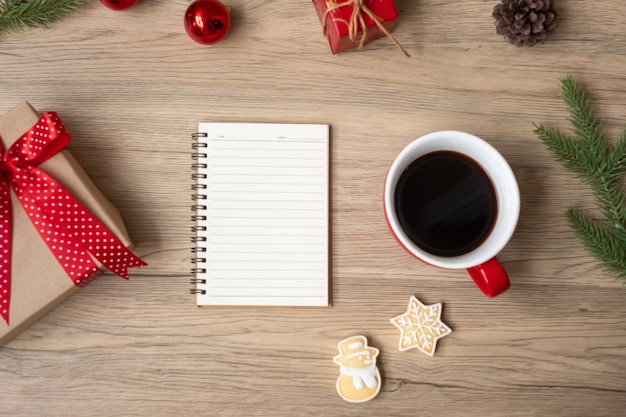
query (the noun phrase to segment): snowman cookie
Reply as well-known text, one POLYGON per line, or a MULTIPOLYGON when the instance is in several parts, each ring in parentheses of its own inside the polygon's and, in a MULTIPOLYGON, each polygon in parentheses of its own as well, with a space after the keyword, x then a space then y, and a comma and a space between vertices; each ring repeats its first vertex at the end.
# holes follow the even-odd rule
POLYGON ((379 393, 382 383, 380 374, 376 364, 376 359, 380 351, 376 348, 368 346, 367 338, 364 336, 354 336, 340 341, 338 347, 339 354, 334 357, 333 361, 340 366, 340 375, 337 381, 336 385, 338 393, 344 400, 355 403, 364 402, 372 399, 379 393))

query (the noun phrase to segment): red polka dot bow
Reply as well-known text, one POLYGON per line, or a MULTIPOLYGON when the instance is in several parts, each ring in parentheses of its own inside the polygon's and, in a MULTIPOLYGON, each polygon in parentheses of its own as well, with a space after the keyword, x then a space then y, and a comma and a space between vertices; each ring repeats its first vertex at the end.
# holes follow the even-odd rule
POLYGON ((71 139, 56 113, 50 112, 42 115, 37 123, 4 152, 0 146, 0 315, 9 324, 12 224, 10 188, 14 190, 15 194, 34 226, 70 279, 77 285, 83 285, 99 273, 99 269, 93 258, 117 275, 128 279, 128 268, 147 265, 143 261, 132 253, 121 241, 90 213, 64 188, 37 166, 65 148, 71 139))

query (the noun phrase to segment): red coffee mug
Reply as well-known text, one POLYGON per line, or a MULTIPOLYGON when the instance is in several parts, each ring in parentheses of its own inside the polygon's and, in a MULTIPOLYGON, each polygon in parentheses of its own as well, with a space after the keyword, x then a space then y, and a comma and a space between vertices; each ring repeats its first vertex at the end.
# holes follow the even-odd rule
POLYGON ((466 269, 475 283, 486 296, 493 297, 507 290, 510 285, 508 275, 496 257, 509 241, 516 227, 520 209, 520 198, 518 185, 514 174, 507 162, 498 151, 485 141, 468 133, 456 131, 438 131, 423 136, 413 141, 399 153, 391 165, 386 178, 384 190, 384 211, 387 222, 392 233, 401 246, 411 254, 424 262, 434 266, 450 269, 466 269), (436 255, 427 251, 410 239, 398 220, 395 204, 396 187, 402 175, 412 162, 425 155, 442 151, 451 152, 462 155, 475 163, 482 169, 491 182, 495 196, 496 212, 490 232, 479 245, 466 253, 453 256, 436 255))

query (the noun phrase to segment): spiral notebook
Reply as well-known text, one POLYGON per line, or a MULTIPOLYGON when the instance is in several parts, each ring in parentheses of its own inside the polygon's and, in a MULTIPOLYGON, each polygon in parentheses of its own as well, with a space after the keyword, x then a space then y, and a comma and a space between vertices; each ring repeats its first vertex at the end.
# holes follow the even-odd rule
POLYGON ((197 296, 197 306, 330 306, 329 251, 329 125, 316 124, 199 123, 197 133, 193 135, 192 189, 196 190, 193 221, 194 263, 191 292, 197 296))

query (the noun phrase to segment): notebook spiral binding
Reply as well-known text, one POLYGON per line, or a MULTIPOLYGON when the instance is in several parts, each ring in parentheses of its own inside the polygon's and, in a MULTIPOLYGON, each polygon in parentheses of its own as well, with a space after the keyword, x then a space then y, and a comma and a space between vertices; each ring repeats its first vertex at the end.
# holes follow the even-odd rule
POLYGON ((190 294, 205 294, 207 290, 196 288, 197 284, 206 284, 206 279, 201 279, 197 278, 197 274, 205 273, 207 270, 200 265, 206 263, 206 258, 201 255, 206 252, 206 247, 202 246, 202 242, 206 242, 206 238, 197 236, 197 232, 206 230, 206 227, 197 225, 197 221, 202 221, 207 219, 205 214, 207 207, 202 201, 208 199, 202 190, 206 189, 206 185, 197 183, 198 179, 206 178, 206 174, 201 174, 197 172, 199 168, 206 168, 206 164, 202 162, 207 156, 203 148, 207 148, 208 144, 200 141, 198 139, 207 137, 207 133, 193 133, 191 146, 192 150, 191 157, 193 162, 191 165, 193 172, 191 176, 192 181, 191 188, 192 192, 191 199, 194 203, 191 205, 191 209, 194 213, 191 217, 192 224, 191 229, 192 234, 191 241, 194 245, 191 249, 192 256, 191 262, 194 266, 191 270, 191 275, 190 284, 194 286, 190 290, 190 294))

